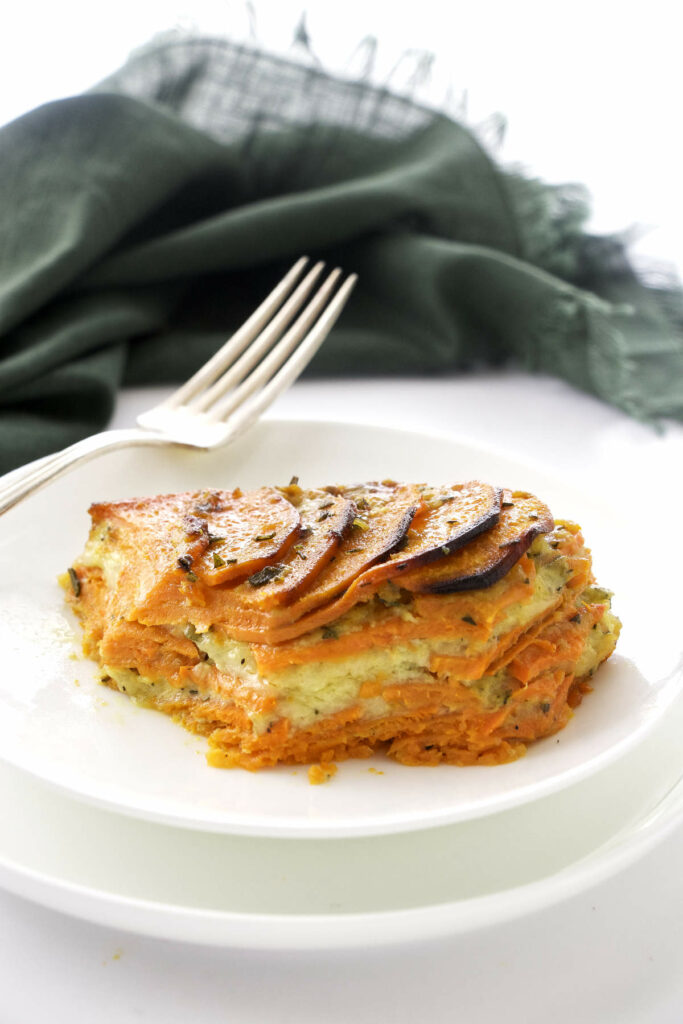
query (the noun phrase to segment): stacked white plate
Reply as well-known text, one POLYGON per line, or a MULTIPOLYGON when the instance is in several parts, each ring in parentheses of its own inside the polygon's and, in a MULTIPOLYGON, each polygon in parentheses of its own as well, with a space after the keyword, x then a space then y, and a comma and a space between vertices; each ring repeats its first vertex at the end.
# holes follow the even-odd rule
POLYGON ((632 861, 667 834, 683 818, 682 702, 676 700, 682 677, 675 579, 644 552, 648 539, 635 499, 586 494, 532 465, 448 439, 347 425, 265 421, 229 449, 209 454, 136 450, 105 455, 50 486, 0 519, 0 649, 3 653, 0 704, 0 884, 15 893, 88 920, 166 938, 246 948, 313 948, 392 943, 463 931, 517 916, 576 893, 632 861), (477 478, 538 493, 558 517, 578 520, 593 551, 597 580, 615 591, 614 608, 624 623, 617 654, 596 675, 594 688, 563 733, 536 744, 515 764, 485 768, 407 768, 382 759, 342 764, 330 783, 310 787, 305 767, 251 773, 207 768, 204 741, 99 684, 97 668, 81 656, 78 627, 66 609, 56 578, 81 550, 88 530, 87 508, 91 501, 198 488, 286 483, 296 473, 304 486, 390 477, 435 483, 477 478))

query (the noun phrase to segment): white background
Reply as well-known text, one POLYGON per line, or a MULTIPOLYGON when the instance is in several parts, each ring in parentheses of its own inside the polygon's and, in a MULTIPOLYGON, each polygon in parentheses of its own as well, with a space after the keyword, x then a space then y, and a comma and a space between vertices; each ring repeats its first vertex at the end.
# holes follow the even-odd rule
MULTIPOLYGON (((497 110, 506 115, 509 128, 502 154, 552 182, 575 180, 588 184, 595 198, 594 228, 613 231, 637 223, 654 229, 639 243, 639 250, 683 265, 683 213, 679 149, 682 90, 676 4, 530 0, 460 4, 431 0, 405 5, 367 0, 255 0, 255 28, 244 3, 156 1, 25 3, 3 11, 0 38, 0 124, 43 102, 87 88, 122 63, 128 51, 159 31, 177 26, 258 38, 280 52, 286 51, 302 7, 317 55, 333 70, 344 66, 365 34, 379 37, 376 80, 406 81, 406 65, 391 73, 402 52, 411 48, 435 53, 434 72, 417 97, 439 103, 447 93, 468 93, 468 117, 476 123, 497 110)), ((205 949, 149 940, 80 923, 0 892, 0 1024, 29 1024, 42 1019, 68 1024, 200 1021, 204 1024, 337 1024, 460 1020, 465 1024, 505 1020, 517 1024, 679 1024, 683 1017, 683 832, 679 831, 627 872, 568 902, 509 925, 459 938, 388 951, 274 955, 205 949)), ((485 377, 457 382, 373 385, 373 401, 365 401, 367 386, 302 385, 279 402, 274 414, 362 418, 369 408, 381 423, 449 431, 520 454, 526 449, 579 480, 585 471, 597 478, 618 458, 623 488, 647 465, 680 474, 683 430, 674 427, 662 438, 619 413, 556 382, 527 384, 520 403, 520 381, 485 377)))

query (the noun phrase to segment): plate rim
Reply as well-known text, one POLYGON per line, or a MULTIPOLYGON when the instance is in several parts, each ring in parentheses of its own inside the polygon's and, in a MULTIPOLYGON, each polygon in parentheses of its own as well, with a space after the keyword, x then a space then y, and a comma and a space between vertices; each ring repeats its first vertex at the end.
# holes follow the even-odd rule
MULTIPOLYGON (((143 802, 134 804, 82 788, 75 788, 67 782, 50 777, 33 768, 31 763, 7 758, 4 750, 0 748, 0 760, 69 796, 101 809, 160 824, 212 833, 260 837, 310 839, 374 836, 424 830, 484 817, 544 798, 579 782, 620 759, 648 736, 677 695, 677 681, 683 672, 683 657, 667 677, 649 683, 651 690, 650 706, 655 710, 632 731, 586 762, 575 765, 556 775, 524 784, 514 789, 483 800, 478 807, 463 810, 445 808, 441 813, 431 810, 421 813, 413 810, 408 820, 397 814, 372 823, 366 820, 340 823, 333 820, 286 818, 261 824, 242 814, 234 815, 228 820, 204 816, 190 819, 172 811, 151 807, 143 802)), ((490 458, 517 465, 571 490, 579 489, 574 479, 564 480, 540 462, 499 450, 495 446, 447 432, 426 431, 340 420, 301 419, 294 418, 263 418, 253 429, 271 430, 281 428, 313 430, 318 427, 396 435, 427 441, 434 440, 465 449, 470 453, 481 453, 490 458)), ((612 504, 601 495, 591 495, 590 499, 594 506, 612 512, 612 504)), ((10 476, 22 470, 12 470, 10 476)))
MULTIPOLYGON (((683 776, 680 772, 672 787, 629 824, 619 828, 596 848, 560 869, 529 882, 477 896, 408 908, 344 913, 292 914, 220 910, 121 894, 25 867, 0 853, 0 887, 18 897, 77 919, 147 937, 214 947, 269 951, 388 947, 464 934, 507 923, 552 907, 594 887, 631 866, 671 835, 683 822, 683 776), (667 799, 676 791, 676 801, 667 799), (662 804, 665 811, 656 814, 662 804)), ((82 802, 63 796, 66 801, 76 805, 82 802)), ((33 785, 43 786, 40 780, 30 780, 33 785)))

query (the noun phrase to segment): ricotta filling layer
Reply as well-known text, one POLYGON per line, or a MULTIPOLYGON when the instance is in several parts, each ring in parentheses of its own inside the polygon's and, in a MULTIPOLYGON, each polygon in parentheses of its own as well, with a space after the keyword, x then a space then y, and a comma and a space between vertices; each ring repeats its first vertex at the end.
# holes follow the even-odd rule
MULTIPOLYGON (((256 712, 249 714, 255 734, 261 734, 277 719, 287 717, 294 729, 308 729, 318 720, 359 704, 365 719, 379 718, 395 710, 382 696, 361 696, 364 683, 433 684, 436 678, 429 668, 433 655, 475 656, 496 645, 507 634, 532 623, 554 607, 571 573, 568 560, 550 547, 545 536, 537 538, 529 552, 536 565, 533 593, 523 602, 507 606, 485 639, 460 636, 449 639, 410 639, 391 646, 372 647, 355 654, 292 665, 263 675, 259 672, 250 644, 232 639, 213 630, 198 633, 191 624, 180 624, 172 630, 183 633, 218 671, 276 699, 276 710, 270 713, 256 712)), ((163 678, 151 679, 127 668, 106 665, 102 666, 121 691, 139 702, 169 706, 188 698, 233 704, 230 699, 196 683, 178 689, 163 678)), ((408 605, 386 599, 401 594, 393 585, 381 595, 353 608, 333 623, 335 636, 358 631, 380 614, 416 621, 408 605)), ((575 678, 589 676, 614 645, 615 618, 607 611, 598 629, 592 630, 575 670, 575 678)), ((108 546, 105 528, 90 540, 83 563, 101 567, 108 587, 115 586, 122 564, 117 551, 108 546)), ((495 673, 463 684, 476 693, 485 708, 502 707, 510 693, 506 667, 495 673)), ((322 629, 301 638, 302 646, 324 641, 322 629)), ((585 598, 608 602, 610 593, 588 588, 585 598)))

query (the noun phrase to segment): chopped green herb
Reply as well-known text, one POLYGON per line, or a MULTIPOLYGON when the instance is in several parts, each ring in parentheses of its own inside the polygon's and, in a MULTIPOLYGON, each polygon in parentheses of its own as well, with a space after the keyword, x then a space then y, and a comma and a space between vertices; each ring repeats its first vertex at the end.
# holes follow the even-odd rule
POLYGON ((501 507, 504 508, 508 508, 513 507, 514 503, 515 502, 509 501, 502 501, 501 503, 501 507))
POLYGON ((355 549, 351 549, 347 552, 348 554, 361 553, 363 549, 359 548, 353 548, 355 549))
POLYGON ((441 551, 444 556, 446 556, 450 555, 450 548, 446 546, 441 546, 441 551))
POLYGON ((197 536, 204 532, 208 533, 208 527, 206 522, 202 519, 195 515, 186 515, 183 520, 185 531, 188 536, 197 536))
POLYGON ((225 566, 226 562, 218 553, 214 552, 213 555, 213 568, 219 568, 225 566))
POLYGON ((319 509, 322 510, 332 507, 334 503, 334 501, 330 499, 331 500, 327 500, 318 506, 319 509))
POLYGON ((259 535, 254 537, 255 542, 260 542, 272 540, 275 536, 275 530, 267 534, 259 535))
POLYGON ((546 714, 550 711, 551 705, 549 702, 543 702, 538 706, 540 706, 540 710, 545 714, 546 714))
POLYGON ((364 511, 369 509, 370 505, 366 498, 361 497, 356 500, 356 505, 358 509, 364 511))
POLYGON ((359 529, 365 531, 369 529, 369 524, 363 519, 359 517, 355 517, 353 521, 352 526, 359 529))
POLYGON ((67 569, 69 577, 71 586, 75 597, 79 597, 81 592, 81 583, 79 578, 75 571, 71 566, 67 569))
POLYGON ((289 485, 290 486, 294 486, 298 485, 299 481, 299 477, 297 475, 293 475, 290 480, 289 485))
POLYGON ((191 582, 195 582, 199 579, 198 578, 194 572, 190 570, 186 574, 186 579, 191 582))
POLYGON ((478 625, 471 615, 467 615, 462 617, 462 621, 466 622, 474 626, 478 625))
POLYGON ((324 510, 318 518, 318 522, 323 521, 331 517, 331 513, 324 510))
POLYGON ((208 542, 210 546, 215 544, 221 542, 225 541, 226 537, 215 535, 208 533, 208 542))
POLYGON ((269 583, 282 573, 283 567, 280 563, 266 566, 248 578, 248 582, 254 587, 259 587, 269 583))
POLYGON ((337 631, 333 628, 329 626, 322 626, 322 635, 323 639, 337 639, 338 637, 337 631))

